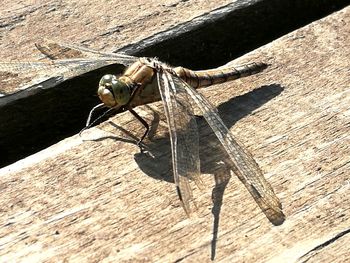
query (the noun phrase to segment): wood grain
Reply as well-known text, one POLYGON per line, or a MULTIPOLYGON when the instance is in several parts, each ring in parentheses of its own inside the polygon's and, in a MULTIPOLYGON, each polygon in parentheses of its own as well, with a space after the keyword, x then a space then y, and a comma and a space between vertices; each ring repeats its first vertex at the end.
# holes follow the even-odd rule
POLYGON ((340 11, 285 36, 233 62, 263 61, 272 65, 263 73, 240 80, 208 88, 202 91, 218 109, 228 127, 249 148, 282 201, 287 220, 277 228, 269 223, 237 178, 223 175, 217 165, 219 157, 216 151, 217 144, 200 118, 202 172, 207 188, 201 192, 195 188, 194 194, 199 206, 197 214, 188 219, 179 204, 171 177, 169 145, 161 104, 157 103, 135 109, 159 129, 148 143, 150 155, 140 154, 138 148, 132 141, 143 132, 141 125, 127 113, 119 115, 84 134, 85 142, 79 136, 73 136, 41 152, 0 170, 1 201, 0 256, 3 261, 82 261, 95 262, 103 260, 111 262, 209 262, 213 258, 219 262, 345 262, 349 259, 350 206, 349 202, 350 132, 350 7, 340 11))
POLYGON ((142 1, 129 1, 103 0, 96 2, 71 0, 62 2, 44 0, 42 1, 17 1, 13 2, 3 1, 0 13, 0 34, 1 38, 0 47, 0 58, 5 59, 34 59, 38 57, 34 44, 40 42, 40 39, 46 38, 67 43, 80 43, 98 49, 111 49, 135 42, 167 29, 172 26, 189 20, 233 1, 226 0, 218 0, 214 2, 203 0, 191 0, 187 1, 175 0, 165 0, 161 2, 152 0, 142 1))

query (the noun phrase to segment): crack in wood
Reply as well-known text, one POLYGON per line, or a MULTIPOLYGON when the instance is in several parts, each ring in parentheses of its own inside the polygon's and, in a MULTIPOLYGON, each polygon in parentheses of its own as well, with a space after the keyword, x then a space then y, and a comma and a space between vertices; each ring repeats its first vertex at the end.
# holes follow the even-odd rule
POLYGON ((313 256, 317 254, 324 248, 333 243, 344 236, 350 233, 350 227, 342 231, 333 237, 322 243, 310 250, 300 257, 299 256, 299 260, 303 260, 300 262, 304 263, 309 261, 313 256), (304 260, 307 256, 308 258, 304 260))

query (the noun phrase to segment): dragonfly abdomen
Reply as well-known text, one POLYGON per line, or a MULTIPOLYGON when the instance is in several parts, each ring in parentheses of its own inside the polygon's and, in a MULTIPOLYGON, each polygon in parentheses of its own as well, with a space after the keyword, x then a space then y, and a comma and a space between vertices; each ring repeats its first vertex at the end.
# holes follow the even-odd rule
POLYGON ((178 76, 182 79, 188 84, 194 88, 198 88, 233 80, 255 74, 265 69, 268 65, 264 63, 248 63, 250 64, 239 65, 241 66, 223 68, 208 70, 199 71, 195 71, 182 67, 178 67, 174 68, 174 70, 178 76))

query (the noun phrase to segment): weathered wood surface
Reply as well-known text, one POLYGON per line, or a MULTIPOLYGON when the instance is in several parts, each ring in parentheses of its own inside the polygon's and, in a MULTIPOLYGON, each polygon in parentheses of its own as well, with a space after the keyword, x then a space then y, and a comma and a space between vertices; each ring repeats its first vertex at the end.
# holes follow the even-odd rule
MULTIPOLYGON (((71 261, 154 262, 170 262, 183 260, 187 262, 207 262, 214 257, 216 261, 234 262, 345 262, 349 259, 350 205, 349 193, 350 143, 350 94, 350 7, 289 34, 243 57, 235 62, 262 60, 272 65, 261 74, 234 82, 209 88, 202 91, 219 109, 227 126, 249 148, 281 199, 287 218, 283 225, 276 227, 271 225, 236 177, 220 184, 218 175, 213 176, 216 158, 215 144, 212 137, 201 138, 203 180, 208 184, 206 190, 194 192, 199 208, 195 217, 188 219, 179 204, 171 176, 166 127, 159 103, 136 109, 156 127, 159 118, 158 133, 147 143, 153 156, 141 154, 132 140, 142 133, 142 127, 127 113, 118 116, 85 134, 84 138, 101 138, 94 141, 83 141, 77 136, 65 140, 37 154, 1 170, 1 206, 0 254, 2 261, 50 261, 67 260, 71 261)), ((202 133, 207 134, 205 125, 200 125, 202 133)))
POLYGON ((2 38, 0 44, 0 57, 3 58, 24 60, 23 58, 33 59, 37 58, 34 45, 43 38, 47 38, 68 43, 83 43, 96 49, 108 50, 138 41, 180 23, 184 22, 209 11, 232 2, 228 0, 218 0, 214 2, 202 0, 163 0, 162 2, 150 0, 142 1, 118 1, 102 0, 97 2, 81 1, 56 1, 45 0, 41 1, 2 1, 2 7, 0 11, 0 34, 2 38))

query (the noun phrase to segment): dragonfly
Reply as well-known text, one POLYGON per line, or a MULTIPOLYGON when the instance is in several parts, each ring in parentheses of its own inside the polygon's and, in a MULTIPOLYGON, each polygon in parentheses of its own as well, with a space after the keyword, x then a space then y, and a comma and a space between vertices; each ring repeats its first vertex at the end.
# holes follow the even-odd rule
POLYGON ((133 109, 138 106, 161 100, 163 104, 169 131, 172 157, 173 176, 180 202, 187 215, 191 215, 193 196, 190 181, 195 182, 200 189, 204 186, 201 179, 197 123, 192 104, 196 106, 218 139, 220 146, 229 158, 230 168, 238 177, 269 220, 276 225, 280 225, 285 219, 281 203, 270 184, 265 178, 262 171, 247 148, 233 136, 220 117, 216 108, 202 95, 196 89, 213 85, 252 75, 262 71, 266 68, 267 64, 255 62, 237 66, 226 66, 209 70, 195 71, 182 67, 172 67, 155 58, 137 57, 119 53, 106 53, 79 46, 52 42, 46 45, 42 44, 36 45, 40 52, 46 56, 47 61, 27 62, 0 62, 0 71, 23 76, 24 72, 34 72, 38 77, 27 84, 22 89, 36 85, 46 88, 95 69, 114 64, 122 64, 127 68, 121 76, 110 74, 102 76, 98 87, 97 94, 102 102, 91 110, 84 130, 92 126, 97 120, 91 121, 93 113, 99 108, 107 108, 105 115, 109 110, 124 111, 129 110, 142 124, 145 128, 145 132, 137 143, 142 150, 142 144, 149 131, 149 124, 133 109))

